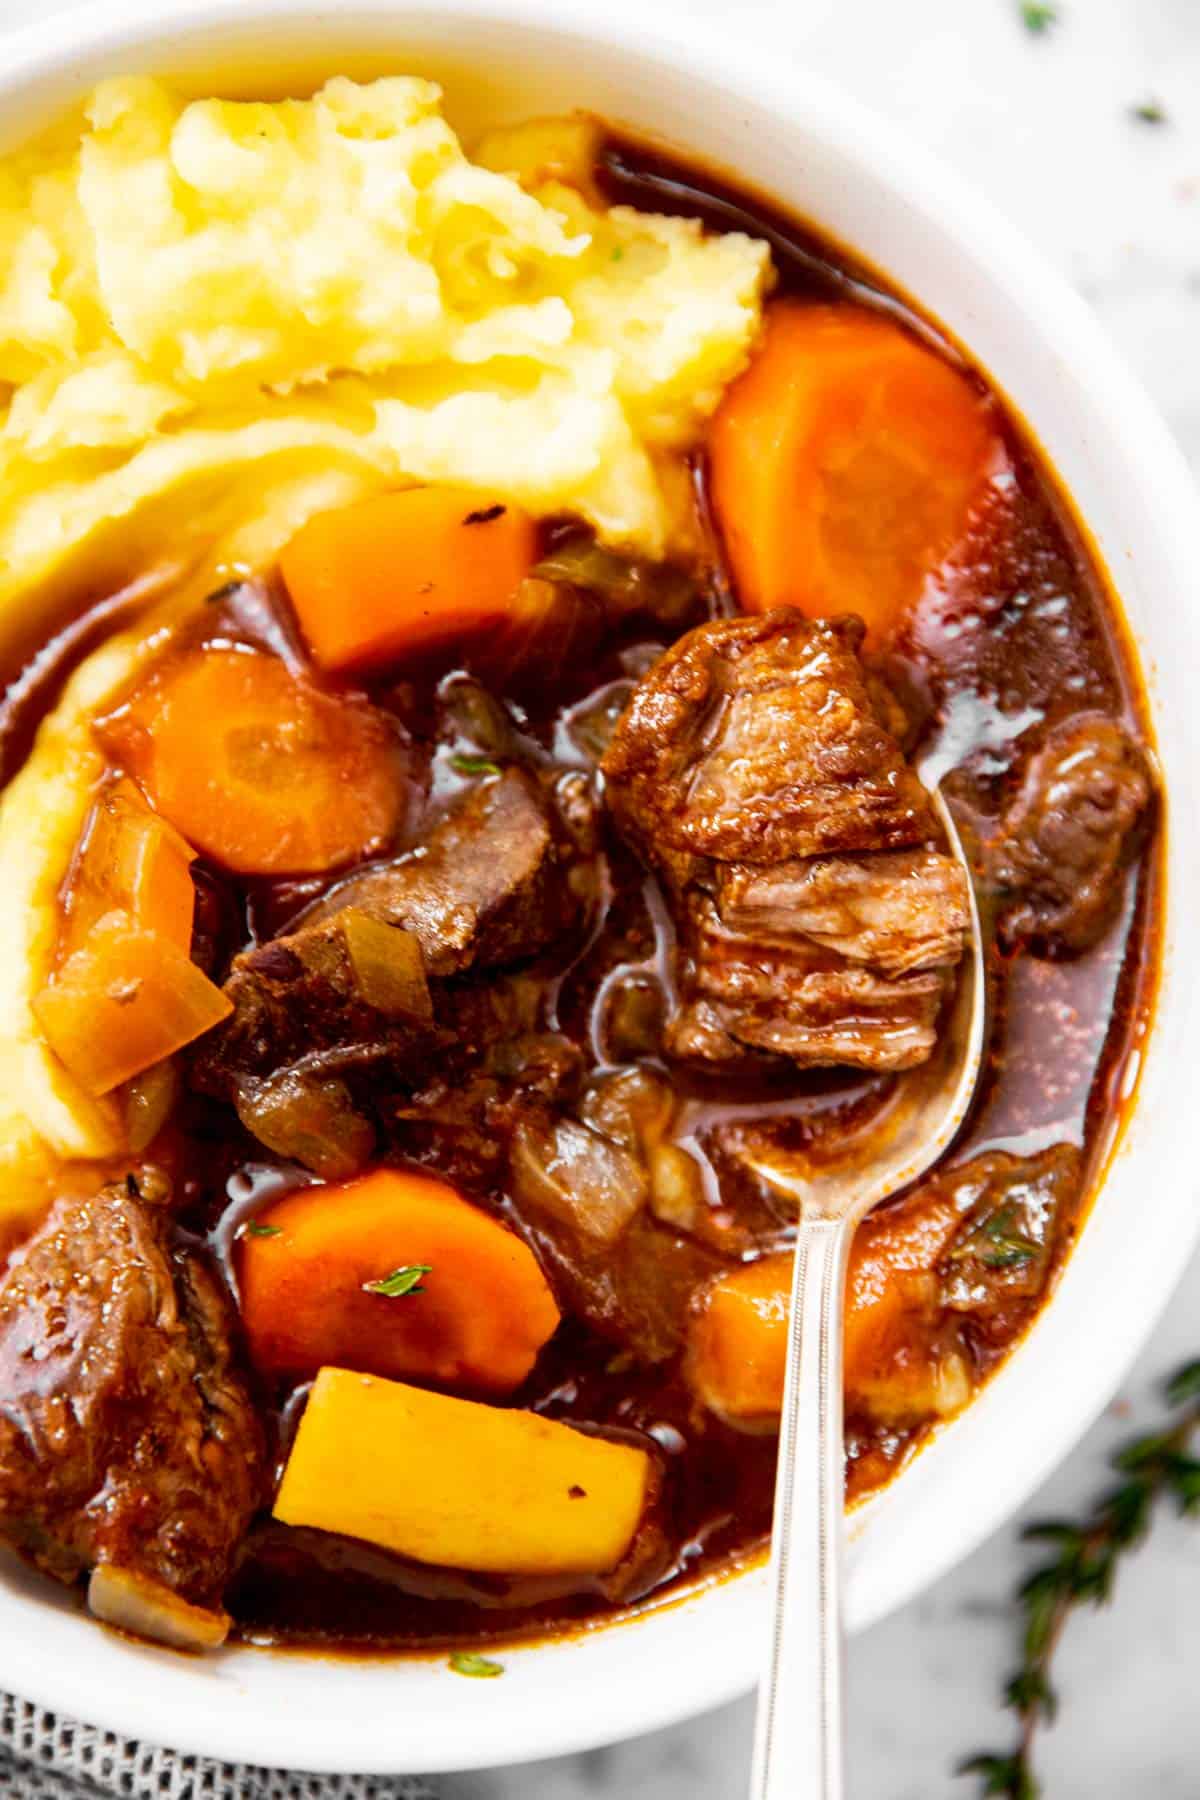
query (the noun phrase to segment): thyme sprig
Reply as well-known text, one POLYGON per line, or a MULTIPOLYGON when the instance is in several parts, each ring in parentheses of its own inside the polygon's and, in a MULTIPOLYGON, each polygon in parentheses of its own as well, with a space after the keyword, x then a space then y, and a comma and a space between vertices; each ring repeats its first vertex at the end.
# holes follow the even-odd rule
POLYGON ((1004 1702, 1017 1721, 1016 1744, 1010 1752, 983 1752, 962 1763, 959 1773, 979 1778, 981 1795, 998 1800, 1039 1800, 1041 1790, 1032 1762, 1037 1729, 1054 1718, 1058 1699, 1050 1676, 1053 1657, 1071 1614, 1080 1607, 1102 1605, 1110 1597, 1121 1557, 1144 1539, 1159 1501, 1170 1500, 1182 1515, 1200 1511, 1200 1460, 1190 1450, 1200 1426, 1200 1360, 1181 1368, 1165 1387, 1171 1414, 1160 1430, 1130 1442, 1110 1459, 1118 1479, 1082 1521, 1052 1520, 1034 1524, 1023 1533, 1025 1539, 1048 1547, 1049 1555, 1027 1575, 1016 1595, 1022 1617, 1021 1662, 1006 1684, 1004 1702))

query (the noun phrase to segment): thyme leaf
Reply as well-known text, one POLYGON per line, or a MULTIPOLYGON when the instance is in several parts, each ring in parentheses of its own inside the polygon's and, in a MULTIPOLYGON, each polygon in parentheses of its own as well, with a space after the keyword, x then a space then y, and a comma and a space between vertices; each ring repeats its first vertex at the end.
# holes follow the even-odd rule
POLYGON ((466 775, 499 775, 501 771, 499 764, 487 756, 475 754, 457 753, 450 758, 452 768, 458 773, 466 775))
POLYGON ((455 1652, 448 1658, 448 1665, 453 1672, 465 1676, 478 1679, 491 1679, 501 1676, 504 1672, 504 1666, 500 1663, 476 1653, 468 1652, 455 1652))
POLYGON ((408 1265, 398 1268, 385 1277, 362 1284, 364 1292, 391 1298, 405 1297, 425 1292, 422 1282, 422 1277, 432 1272, 432 1265, 408 1265))
POLYGON ((949 1254, 950 1261, 960 1261, 970 1257, 977 1258, 984 1266, 995 1269, 1017 1267, 1034 1260, 1039 1254, 1041 1246, 1018 1229, 1016 1209, 1009 1203, 1002 1206, 979 1222, 949 1254))

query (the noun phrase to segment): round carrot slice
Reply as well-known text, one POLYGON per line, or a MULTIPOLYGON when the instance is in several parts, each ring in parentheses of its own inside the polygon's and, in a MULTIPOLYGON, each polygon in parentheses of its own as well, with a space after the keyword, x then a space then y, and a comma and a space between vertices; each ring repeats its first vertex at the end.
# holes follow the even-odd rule
POLYGON ((519 1385, 559 1321, 558 1309, 537 1260, 523 1240, 446 1184, 408 1171, 383 1169, 343 1184, 310 1187, 288 1194, 258 1215, 240 1240, 239 1275, 243 1313, 252 1356, 263 1369, 302 1377, 330 1364, 384 1377, 417 1379, 478 1391, 508 1393, 519 1385))
POLYGON ((147 793, 156 809, 198 850, 238 873, 273 875, 319 873, 384 847, 397 830, 407 797, 398 739, 386 717, 363 702, 329 695, 293 675, 279 659, 256 651, 212 647, 191 651, 164 664, 119 712, 99 725, 101 740, 147 793))
POLYGON ((782 302, 769 309, 764 339, 748 370, 733 384, 712 422, 709 444, 713 500, 740 600, 749 612, 791 604, 813 617, 851 611, 862 615, 875 642, 887 635, 919 596, 926 578, 963 536, 971 509, 1002 455, 992 413, 967 376, 888 319, 858 306, 782 302))

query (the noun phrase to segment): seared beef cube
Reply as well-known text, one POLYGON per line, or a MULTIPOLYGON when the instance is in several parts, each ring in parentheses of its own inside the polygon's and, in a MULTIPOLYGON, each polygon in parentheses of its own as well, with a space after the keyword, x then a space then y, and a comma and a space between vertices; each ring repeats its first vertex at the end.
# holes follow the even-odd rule
POLYGON ((1083 713, 1058 724, 1029 763, 1021 790, 1004 818, 992 846, 989 873, 993 882, 1010 901, 999 922, 1001 941, 1010 950, 1025 943, 1050 955, 1078 954, 1096 943, 1112 920, 1120 893, 1123 873, 1131 857, 1136 829, 1149 803, 1153 788, 1144 753, 1121 724, 1102 715, 1083 713))
POLYGON ((224 988, 235 1009, 226 1022, 202 1040, 192 1063, 193 1081, 199 1089, 228 1098, 234 1098, 248 1079, 265 1079, 300 1062, 339 1048, 356 1050, 360 1060, 387 1061, 398 1070, 422 1068, 437 1037, 427 988, 422 979, 411 1011, 382 1010, 368 1000, 357 976, 345 929, 351 908, 322 924, 310 926, 236 956, 224 988))
POLYGON ((935 850, 909 850, 866 855, 788 860, 768 868, 747 864, 721 865, 717 872, 718 905, 723 923, 735 932, 798 935, 854 963, 865 963, 889 976, 959 963, 969 916, 965 876, 956 859, 935 850))
POLYGON ((422 845, 397 862, 354 876, 308 912, 297 930, 236 957, 225 987, 235 1013, 201 1042, 191 1061, 194 1086, 235 1103, 246 1126, 272 1148, 327 1176, 350 1173, 370 1153, 375 1135, 365 1119, 356 1119, 346 1082, 358 1070, 371 1070, 377 1098, 427 1085, 434 1073, 464 1069, 499 1040, 538 1029, 539 994, 517 971, 495 974, 496 966, 534 957, 580 918, 592 869, 559 827, 532 776, 513 769, 475 786, 422 845))
POLYGON ((693 1299, 724 1263, 697 1241, 664 1227, 642 1213, 637 1214, 614 1245, 589 1238, 564 1219, 542 1215, 528 1230, 564 1312, 584 1320, 595 1332, 643 1363, 666 1361, 682 1348, 693 1299))
POLYGON ((255 1412, 232 1351, 230 1309, 214 1277, 197 1253, 174 1246, 166 1210, 143 1199, 133 1180, 104 1187, 93 1198, 60 1200, 36 1235, 14 1256, 0 1290, 0 1535, 46 1571, 67 1583, 96 1567, 121 1572, 131 1589, 170 1605, 172 1599, 217 1609, 251 1517, 264 1498, 264 1445, 255 1412))
POLYGON ((320 923, 348 906, 413 932, 420 941, 428 973, 436 978, 518 961, 538 953, 566 930, 579 912, 579 899, 568 878, 566 849, 557 842, 550 816, 532 776, 511 767, 498 777, 479 783, 438 825, 426 843, 395 863, 365 871, 341 885, 306 916, 305 923, 320 923))
POLYGON ((1025 1313, 1034 1307, 1045 1288, 1070 1207, 1080 1189, 1083 1167, 1081 1153, 1075 1145, 1060 1142, 1027 1159, 998 1151, 986 1152, 963 1165, 934 1177, 927 1188, 950 1195, 964 1220, 941 1262, 941 1304, 974 1320, 977 1337, 1005 1345, 1025 1313))
POLYGON ((751 936, 728 929, 707 896, 695 892, 688 897, 678 965, 680 1009, 668 1025, 665 1043, 674 1056, 729 1065, 745 1060, 749 1051, 785 1056, 801 1066, 843 1064, 885 1071, 906 1069, 925 1061, 933 1051, 937 1018, 946 988, 946 970, 935 967, 892 976, 821 949, 799 935, 761 933, 751 936))
POLYGON ((857 619, 812 622, 786 609, 757 618, 719 621, 690 632, 643 677, 625 710, 604 761, 607 799, 622 828, 664 879, 676 913, 675 973, 678 1005, 665 1027, 663 1045, 677 1058, 729 1067, 767 1053, 807 1066, 845 1063, 880 1070, 908 1069, 930 1056, 949 971, 960 961, 968 915, 966 882, 955 860, 932 847, 938 833, 929 801, 891 733, 904 727, 903 712, 879 679, 858 660, 864 630, 857 619))
POLYGON ((663 655, 636 687, 603 760, 608 800, 622 828, 659 865, 679 856, 763 863, 830 852, 906 847, 931 840, 935 828, 925 793, 878 714, 857 656, 864 630, 857 618, 813 622, 788 608, 755 617, 715 621, 692 630, 663 655))

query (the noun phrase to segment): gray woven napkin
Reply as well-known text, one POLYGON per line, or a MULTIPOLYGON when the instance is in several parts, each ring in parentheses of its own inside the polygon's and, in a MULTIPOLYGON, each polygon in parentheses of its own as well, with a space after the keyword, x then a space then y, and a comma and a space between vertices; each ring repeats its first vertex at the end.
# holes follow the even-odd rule
POLYGON ((435 1791, 416 1778, 357 1775, 326 1776, 223 1763, 209 1758, 189 1756, 122 1738, 110 1732, 62 1718, 10 1695, 0 1695, 0 1800, 96 1800, 99 1795, 121 1800, 436 1800, 435 1791))

